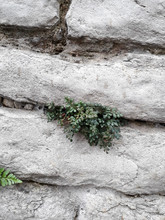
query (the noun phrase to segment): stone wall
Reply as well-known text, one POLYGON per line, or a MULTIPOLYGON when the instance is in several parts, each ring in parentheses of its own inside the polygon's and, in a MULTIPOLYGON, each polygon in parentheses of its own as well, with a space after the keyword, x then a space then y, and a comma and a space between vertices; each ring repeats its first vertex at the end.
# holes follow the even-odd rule
POLYGON ((165 78, 165 0, 75 0, 38 0, 34 1, 14 0, 4 1, 0 0, 0 166, 10 170, 22 180, 24 184, 0 188, 1 197, 0 202, 0 220, 23 220, 27 219, 42 220, 165 220, 165 78), (63 104, 65 95, 80 101, 80 100, 102 104, 118 108, 128 120, 128 125, 121 129, 122 138, 114 143, 108 155, 97 147, 90 147, 82 135, 75 136, 73 142, 67 140, 63 131, 55 122, 48 123, 43 111, 44 104, 53 101, 59 105, 63 104))

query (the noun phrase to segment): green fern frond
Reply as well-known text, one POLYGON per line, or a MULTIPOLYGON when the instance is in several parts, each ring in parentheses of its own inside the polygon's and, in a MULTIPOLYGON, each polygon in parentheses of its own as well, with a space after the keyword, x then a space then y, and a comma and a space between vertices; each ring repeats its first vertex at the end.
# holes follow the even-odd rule
POLYGON ((10 173, 10 170, 5 170, 4 168, 0 168, 0 185, 4 187, 5 186, 11 185, 19 183, 22 183, 22 181, 17 178, 14 174, 10 173))

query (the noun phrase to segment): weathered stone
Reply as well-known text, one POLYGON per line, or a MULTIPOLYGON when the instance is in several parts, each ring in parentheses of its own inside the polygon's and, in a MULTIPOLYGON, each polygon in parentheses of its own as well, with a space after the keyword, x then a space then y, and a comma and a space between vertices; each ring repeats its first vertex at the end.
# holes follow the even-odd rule
POLYGON ((17 109, 22 109, 24 105, 25 104, 15 101, 14 102, 14 107, 17 109))
POLYGON ((34 0, 36 1, 31 0, 25 1, 27 0, 12 0, 6 1, 0 0, 0 6, 1 4, 0 11, 0 25, 4 25, 11 26, 11 25, 16 26, 27 27, 25 28, 34 27, 40 28, 44 27, 48 28, 56 24, 59 20, 59 2, 56 0, 34 0))
POLYGON ((69 141, 61 128, 55 122, 47 123, 46 116, 35 111, 29 112, 21 110, 2 108, 0 110, 0 150, 1 154, 0 163, 0 167, 11 168, 13 172, 17 172, 18 176, 22 179, 32 180, 37 182, 60 185, 78 186, 83 185, 94 185, 100 187, 108 187, 129 194, 145 194, 165 192, 165 174, 164 176, 165 164, 164 158, 165 152, 165 128, 156 128, 148 126, 131 124, 122 129, 122 137, 119 141, 115 141, 114 144, 108 155, 98 147, 90 147, 86 140, 81 136, 75 136, 73 143, 69 141))
POLYGON ((54 56, 13 49, 0 48, 0 94, 8 97, 19 102, 25 102, 34 101, 38 103, 47 103, 53 101, 57 104, 63 104, 65 95, 71 97, 77 100, 81 100, 99 103, 110 106, 117 107, 123 114, 127 118, 161 122, 165 122, 165 101, 164 96, 165 92, 165 88, 164 84, 165 80, 165 56, 159 56, 148 54, 128 54, 112 58, 110 61, 106 61, 94 64, 90 63, 77 64, 64 61, 54 56))
POLYGON ((10 108, 14 108, 14 101, 9 99, 4 98, 3 101, 3 105, 10 108))
POLYGON ((29 110, 33 110, 34 106, 31 104, 26 104, 24 107, 24 109, 29 110))
POLYGON ((59 187, 45 186, 37 184, 29 184, 25 183, 21 185, 5 188, 1 188, 0 213, 0 219, 7 220, 20 220, 24 219, 47 220, 73 220, 71 219, 87 220, 143 220, 147 219, 152 220, 165 220, 165 197, 160 195, 132 197, 110 190, 91 187, 80 187, 76 188, 70 187, 59 187))
POLYGON ((164 20, 165 10, 165 4, 164 0, 122 0, 103 0, 105 1, 99 0, 73 0, 70 7, 66 17, 68 28, 68 32, 70 37, 75 38, 79 38, 86 37, 89 42, 90 39, 103 40, 119 41, 128 42, 139 43, 143 45, 148 44, 158 45, 161 47, 165 48, 165 24, 164 20))

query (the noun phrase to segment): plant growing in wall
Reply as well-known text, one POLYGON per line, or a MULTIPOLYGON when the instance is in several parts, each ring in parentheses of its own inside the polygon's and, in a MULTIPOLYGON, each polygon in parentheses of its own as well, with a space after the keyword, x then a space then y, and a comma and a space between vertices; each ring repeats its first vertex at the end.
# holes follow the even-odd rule
POLYGON ((16 177, 16 176, 11 173, 10 174, 10 170, 5 170, 4 168, 0 168, 0 185, 2 186, 6 186, 19 183, 22 183, 22 181, 17 178, 16 177))
POLYGON ((125 124, 124 118, 123 120, 122 115, 117 109, 100 105, 102 104, 97 104, 85 103, 81 101, 76 103, 73 99, 66 97, 65 100, 66 103, 65 106, 57 106, 53 103, 48 104, 45 108, 46 116, 47 114, 48 121, 58 120, 59 124, 64 127, 64 131, 67 133, 66 137, 72 142, 74 134, 79 132, 83 134, 88 141, 89 145, 99 145, 101 149, 102 147, 107 153, 110 148, 112 144, 113 138, 120 139, 120 126, 125 124))

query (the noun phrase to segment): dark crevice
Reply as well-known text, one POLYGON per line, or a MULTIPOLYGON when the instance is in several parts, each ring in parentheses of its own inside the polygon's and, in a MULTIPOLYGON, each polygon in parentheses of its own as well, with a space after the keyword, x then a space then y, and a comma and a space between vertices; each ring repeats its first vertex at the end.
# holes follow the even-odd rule
POLYGON ((40 110, 44 109, 44 104, 35 102, 33 100, 29 99, 28 102, 20 102, 13 100, 12 99, 5 96, 0 95, 0 107, 14 108, 17 109, 32 110, 40 110))
POLYGON ((29 28, 25 27, 9 26, 1 25, 0 28, 0 45, 2 46, 11 45, 17 48, 21 48, 28 49, 38 52, 44 53, 57 54, 61 53, 65 48, 66 44, 67 34, 67 27, 65 19, 66 14, 69 8, 71 1, 72 0, 61 0, 59 1, 60 5, 60 18, 58 23, 53 27, 45 29, 44 27, 38 28, 29 28))
MULTIPOLYGON (((104 186, 106 187, 102 186, 98 186, 94 184, 88 184, 72 185, 54 184, 46 183, 42 183, 38 181, 28 180, 26 178, 26 180, 22 178, 23 182, 23 184, 37 184, 43 186, 57 187, 66 188, 72 188, 77 189, 84 188, 82 189, 87 188, 95 188, 99 190, 103 189, 106 190, 111 190, 124 195, 131 198, 135 198, 144 196, 157 195, 161 196, 165 196, 165 191, 158 192, 154 193, 128 193, 118 190, 115 189, 110 187, 104 186)), ((81 210, 79 209, 75 210, 77 211, 81 210)))
POLYGON ((145 8, 146 6, 141 4, 139 1, 140 0, 134 0, 135 3, 139 6, 145 8))
POLYGON ((73 38, 69 37, 68 45, 67 46, 65 52, 72 56, 77 57, 86 57, 90 59, 92 58, 93 59, 95 55, 95 53, 103 53, 106 55, 110 54, 114 56, 116 56, 125 53, 132 52, 136 50, 143 52, 150 52, 151 54, 160 55, 165 55, 165 49, 163 46, 155 44, 143 44, 136 42, 130 41, 130 39, 117 40, 113 38, 107 38, 100 40, 94 39, 90 39, 86 37, 77 38, 73 38))
MULTIPOLYGON (((48 108, 47 107, 45 103, 42 103, 36 102, 30 99, 27 98, 25 99, 29 101, 27 102, 19 102, 12 99, 8 97, 4 96, 0 94, 0 107, 4 107, 20 109, 31 110, 41 110, 46 111, 44 110, 48 108), (31 105, 31 109, 28 109, 26 106, 27 105, 31 105)), ((139 125, 146 125, 154 127, 165 127, 165 123, 161 122, 145 121, 146 120, 134 119, 125 118, 128 123, 128 124, 133 123, 139 125)), ((28 107, 30 108, 30 106, 28 107)))
POLYGON ((79 206, 75 207, 75 208, 74 212, 75 210, 75 217, 74 215, 73 220, 78 220, 80 209, 80 207, 79 206))
POLYGON ((133 123, 139 125, 147 125, 153 127, 164 127, 165 125, 165 123, 156 122, 148 121, 137 119, 126 119, 128 123, 133 123))
POLYGON ((69 9, 71 2, 71 0, 60 0, 60 23, 59 25, 60 29, 58 33, 56 34, 55 32, 55 37, 60 34, 62 35, 62 42, 65 47, 67 42, 68 30, 66 21, 65 17, 66 19, 66 15, 69 9))

